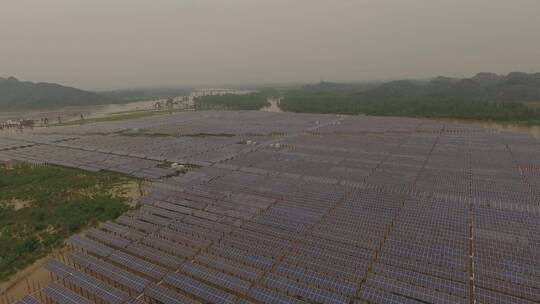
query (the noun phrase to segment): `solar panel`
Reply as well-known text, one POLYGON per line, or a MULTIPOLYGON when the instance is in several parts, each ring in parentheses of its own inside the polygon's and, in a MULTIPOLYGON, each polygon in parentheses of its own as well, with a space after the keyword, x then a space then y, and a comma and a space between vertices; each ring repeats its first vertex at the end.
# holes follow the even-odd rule
POLYGON ((271 287, 276 289, 281 290, 289 295, 294 296, 301 297, 301 298, 319 303, 340 304, 347 303, 349 302, 349 298, 338 294, 316 288, 303 284, 275 275, 268 275, 264 280, 265 284, 271 287))
MULTIPOLYGON (((177 220, 181 219, 186 216, 185 214, 167 210, 159 207, 153 207, 155 206, 148 204, 150 203, 145 203, 144 207, 141 209, 143 210, 151 214, 152 214, 167 218, 171 220, 177 220)), ((154 199, 148 199, 153 202, 154 202, 154 199)))
POLYGON ((121 252, 115 252, 108 257, 108 261, 109 260, 122 266, 134 271, 139 274, 144 275, 152 279, 157 280, 163 277, 167 270, 160 266, 156 265, 144 260, 128 254, 121 252))
POLYGON ((178 231, 167 228, 163 228, 158 233, 161 237, 183 244, 190 247, 197 248, 204 248, 208 247, 211 243, 211 241, 206 239, 200 238, 199 239, 198 235, 189 234, 183 231, 178 231))
POLYGON ((125 248, 125 251, 129 253, 144 259, 148 261, 173 270, 177 269, 183 262, 184 260, 176 256, 171 255, 157 249, 140 244, 132 244, 125 248))
POLYGON ((110 286, 105 283, 94 278, 88 275, 56 261, 52 261, 48 263, 47 268, 49 270, 70 283, 103 300, 108 303, 115 304, 122 303, 127 298, 127 294, 110 286))
POLYGON ((234 295, 213 287, 184 275, 176 273, 170 273, 162 280, 170 285, 175 287, 189 294, 191 294, 207 302, 212 303, 234 303, 236 299, 234 295))
POLYGON ((191 262, 184 265, 181 269, 184 273, 201 280, 206 281, 222 288, 233 291, 239 294, 245 294, 248 290, 251 284, 251 283, 238 278, 204 266, 191 262))
POLYGON ((419 304, 425 302, 418 301, 392 293, 377 289, 367 286, 362 288, 360 294, 360 298, 371 303, 379 303, 400 304, 404 303, 409 304, 419 304))
POLYGON ((237 262, 241 264, 245 264, 254 267, 264 270, 270 269, 273 265, 273 261, 269 258, 254 254, 251 254, 245 251, 230 247, 219 244, 215 244, 208 248, 208 252, 214 255, 225 257, 237 262))
POLYGON ((278 265, 275 270, 275 273, 289 278, 295 280, 299 280, 316 287, 326 289, 337 292, 343 294, 350 295, 354 293, 357 288, 357 284, 354 283, 336 279, 332 279, 321 274, 304 270, 297 268, 291 267, 287 265, 278 265))
POLYGON ((115 221, 118 223, 146 233, 153 233, 157 231, 159 227, 155 225, 150 223, 141 221, 131 218, 127 216, 121 216, 115 221))
POLYGON ((170 203, 166 202, 155 202, 153 205, 160 208, 170 211, 186 215, 192 214, 194 211, 194 209, 187 207, 170 203))
POLYGON ((372 274, 368 276, 366 283, 370 286, 389 291, 407 297, 423 301, 445 303, 469 303, 469 299, 454 296, 418 286, 411 285, 407 283, 396 280, 392 278, 384 277, 372 274))
MULTIPOLYGON (((193 248, 187 247, 181 244, 164 239, 156 236, 150 235, 140 242, 148 246, 153 247, 173 255, 184 258, 191 258, 196 254, 197 250, 193 248)), ((162 236, 162 230, 158 236, 162 236)), ((163 236, 168 236, 165 233, 163 236)))
POLYGON ((144 295, 152 300, 156 300, 164 304, 197 304, 198 302, 178 293, 166 288, 154 284, 150 284, 144 291, 144 295))
POLYGON ((145 236, 145 234, 139 231, 117 224, 113 222, 107 222, 100 225, 101 230, 102 229, 107 230, 119 236, 127 239, 131 241, 135 241, 139 240, 145 236))
POLYGON ((526 299, 520 298, 490 290, 482 288, 477 288, 475 291, 476 298, 475 300, 479 303, 488 303, 499 304, 508 303, 525 304, 529 304, 538 303, 535 301, 528 300, 526 299))
POLYGON ((95 254, 99 256, 105 257, 111 254, 115 250, 107 246, 88 239, 84 237, 77 235, 73 235, 75 236, 70 237, 68 241, 72 245, 81 249, 88 252, 95 254))
POLYGON ((235 303, 239 304, 254 304, 254 302, 244 299, 241 299, 235 303))
POLYGON ((70 259, 76 263, 86 268, 91 271, 120 284, 134 291, 141 292, 149 282, 145 279, 123 269, 106 262, 78 252, 70 253, 70 259))
POLYGON ((60 304, 92 304, 93 302, 56 283, 51 283, 50 285, 43 289, 44 294, 56 302, 60 304))
POLYGON ((20 300, 15 303, 17 304, 40 304, 40 302, 35 298, 31 296, 26 296, 20 300))
POLYGON ((196 258, 197 262, 219 270, 225 273, 231 274, 250 282, 255 282, 262 276, 263 272, 255 268, 240 264, 236 262, 217 256, 205 254, 199 254, 196 258))
POLYGON ((146 303, 144 301, 137 298, 133 298, 129 299, 126 303, 127 304, 142 304, 146 303))
POLYGON ((130 241, 120 237, 118 237, 98 229, 93 228, 89 228, 85 234, 88 237, 97 241, 105 244, 112 247, 119 248, 123 248, 130 244, 130 241))
POLYGON ((281 293, 268 289, 263 287, 257 286, 251 290, 250 295, 253 298, 264 303, 283 304, 295 304, 308 303, 297 299, 293 298, 281 293))
POLYGON ((199 227, 195 226, 185 223, 179 222, 177 222, 172 224, 172 229, 176 231, 181 233, 199 238, 205 239, 210 241, 219 239, 221 236, 219 233, 217 234, 213 231, 199 227))
POLYGON ((135 215, 136 218, 143 221, 162 226, 168 226, 173 222, 169 219, 160 216, 156 216, 151 214, 141 213, 139 213, 135 215))
POLYGON ((374 267, 374 273, 378 274, 414 285, 420 286, 460 297, 467 298, 468 292, 468 288, 467 284, 462 283, 431 276, 425 275, 416 271, 412 271, 379 264, 374 267))
POLYGON ((64 278, 69 276, 72 275, 72 274, 74 270, 70 267, 60 262, 55 260, 50 260, 45 267, 46 269, 60 278, 64 278))

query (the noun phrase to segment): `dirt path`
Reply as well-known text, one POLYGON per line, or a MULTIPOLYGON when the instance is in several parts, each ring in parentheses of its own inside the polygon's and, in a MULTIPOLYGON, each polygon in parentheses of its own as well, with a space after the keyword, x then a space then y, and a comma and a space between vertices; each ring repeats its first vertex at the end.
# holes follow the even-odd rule
POLYGON ((142 195, 144 184, 138 181, 131 181, 113 190, 111 194, 114 196, 122 197, 128 199, 127 204, 132 208, 136 207, 137 202, 138 198, 142 195))
POLYGON ((60 249, 56 249, 51 253, 45 257, 38 260, 28 267, 20 271, 13 276, 6 282, 0 284, 0 304, 11 303, 23 297, 28 294, 33 292, 48 285, 53 280, 50 274, 44 267, 49 260, 54 259, 58 259, 62 260, 69 252, 68 246, 65 246, 60 249))

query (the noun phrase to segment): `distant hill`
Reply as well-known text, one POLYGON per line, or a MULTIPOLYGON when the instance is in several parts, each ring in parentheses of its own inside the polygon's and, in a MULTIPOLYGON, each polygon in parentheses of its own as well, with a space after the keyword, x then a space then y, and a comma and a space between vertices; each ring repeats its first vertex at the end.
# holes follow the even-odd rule
POLYGON ((301 90, 305 92, 317 93, 324 92, 360 92, 365 91, 376 86, 376 84, 362 83, 342 83, 326 82, 324 81, 319 83, 303 86, 301 90))
POLYGON ((0 78, 0 109, 7 109, 47 108, 74 105, 89 105, 102 104, 110 102, 108 98, 96 93, 60 85, 51 83, 37 83, 20 81, 12 76, 8 78, 0 78))
POLYGON ((285 92, 278 106, 285 111, 302 113, 357 114, 395 116, 469 119, 514 122, 540 125, 540 108, 531 105, 537 104, 540 100, 540 73, 532 74, 515 72, 507 75, 500 75, 489 73, 480 73, 470 78, 459 79, 440 76, 430 80, 399 80, 376 85, 361 91, 347 84, 323 83, 306 86, 298 90, 285 92))
POLYGON ((482 72, 477 74, 473 77, 471 79, 476 82, 483 86, 499 85, 505 82, 507 78, 507 77, 503 75, 499 75, 492 73, 486 73, 482 72))
POLYGON ((370 89, 358 94, 359 95, 368 97, 372 98, 376 98, 403 97, 410 97, 423 96, 428 94, 427 88, 425 84, 416 83, 410 80, 400 80, 386 83, 370 89))
POLYGON ((500 75, 482 72, 471 78, 458 79, 440 76, 429 81, 407 80, 400 80, 379 84, 357 84, 324 82, 305 86, 300 90, 307 93, 337 93, 335 92, 354 94, 358 97, 364 97, 372 99, 395 98, 453 98, 505 102, 517 102, 540 101, 540 73, 531 74, 516 72, 505 75, 500 75))
POLYGON ((540 73, 531 74, 515 72, 507 75, 500 75, 489 73, 480 73, 469 79, 461 80, 469 82, 468 86, 459 86, 449 88, 448 94, 454 94, 459 93, 463 97, 480 99, 504 102, 517 102, 540 101, 540 73))

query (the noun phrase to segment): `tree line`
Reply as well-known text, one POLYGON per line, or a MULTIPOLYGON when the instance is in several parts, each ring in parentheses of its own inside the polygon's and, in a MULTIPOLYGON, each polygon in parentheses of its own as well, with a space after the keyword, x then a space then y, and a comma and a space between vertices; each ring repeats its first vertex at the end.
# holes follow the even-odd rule
POLYGON ((260 110, 260 109, 270 105, 265 94, 257 93, 251 93, 243 95, 234 94, 210 95, 198 97, 194 99, 195 110, 260 110))
POLYGON ((280 108, 285 111, 301 113, 321 113, 338 114, 390 116, 424 117, 433 118, 450 118, 535 123, 540 123, 540 110, 530 107, 523 103, 517 102, 500 102, 476 99, 453 97, 438 97, 434 96, 416 97, 387 97, 371 98, 354 94, 345 94, 324 92, 320 93, 309 93, 299 91, 286 94, 280 103, 280 108))

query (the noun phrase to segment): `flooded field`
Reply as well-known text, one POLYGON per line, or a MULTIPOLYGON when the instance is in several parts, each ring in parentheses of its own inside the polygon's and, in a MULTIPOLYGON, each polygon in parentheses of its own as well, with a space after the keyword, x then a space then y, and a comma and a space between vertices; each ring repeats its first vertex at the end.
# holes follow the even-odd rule
POLYGON ((99 117, 119 112, 126 112, 152 109, 156 101, 140 101, 142 102, 137 102, 122 104, 114 104, 85 106, 76 106, 64 107, 47 110, 28 110, 0 112, 0 121, 27 119, 40 121, 41 119, 48 118, 51 123, 55 123, 60 118, 63 122, 73 120, 80 119, 82 114, 85 118, 92 118, 99 117))

